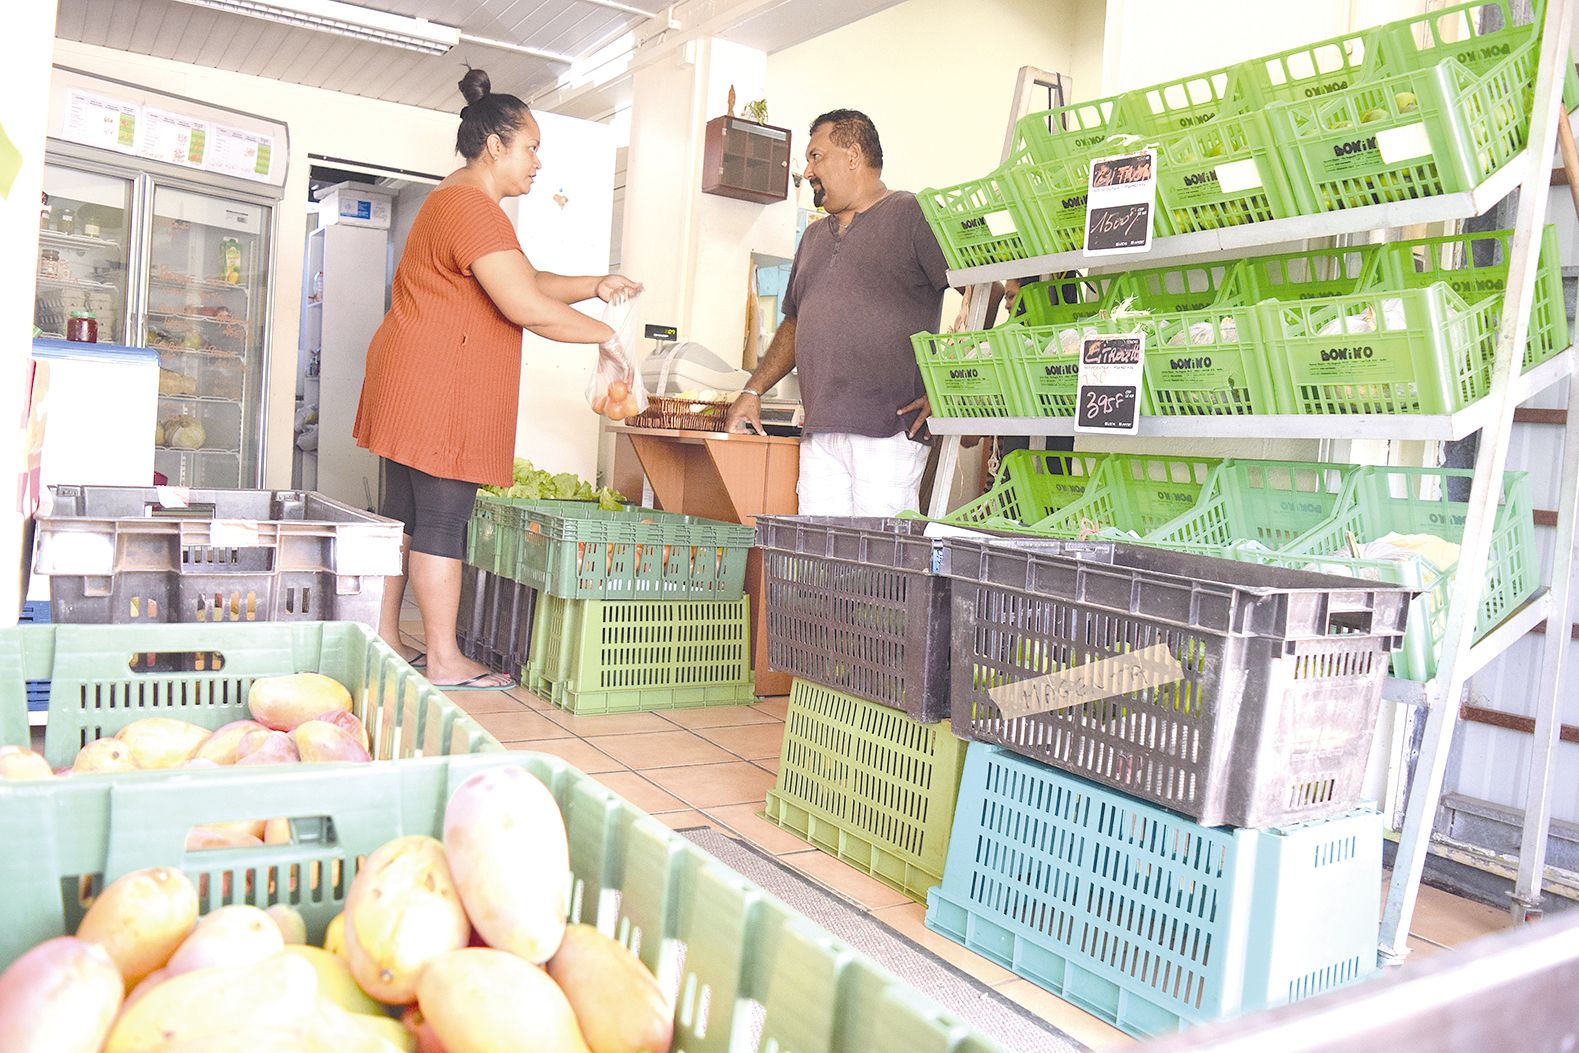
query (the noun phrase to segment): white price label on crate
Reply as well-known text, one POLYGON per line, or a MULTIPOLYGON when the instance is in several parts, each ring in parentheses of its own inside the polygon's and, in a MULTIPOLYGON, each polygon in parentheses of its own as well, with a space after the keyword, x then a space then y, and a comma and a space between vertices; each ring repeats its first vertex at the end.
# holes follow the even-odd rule
POLYGON ((155 486, 156 499, 161 508, 174 509, 184 509, 189 506, 190 496, 190 490, 183 487, 161 486, 155 486))
POLYGON ((1264 186, 1259 167, 1254 157, 1226 163, 1217 166, 1216 171, 1220 190, 1224 193, 1238 193, 1264 186))
POLYGON ((257 521, 234 519, 214 519, 210 527, 210 543, 216 547, 237 548, 257 547, 259 540, 259 526, 257 521))
POLYGON ((1377 147, 1384 162, 1390 165, 1429 156, 1433 153, 1425 125, 1418 122, 1413 124, 1378 132, 1376 136, 1377 147))

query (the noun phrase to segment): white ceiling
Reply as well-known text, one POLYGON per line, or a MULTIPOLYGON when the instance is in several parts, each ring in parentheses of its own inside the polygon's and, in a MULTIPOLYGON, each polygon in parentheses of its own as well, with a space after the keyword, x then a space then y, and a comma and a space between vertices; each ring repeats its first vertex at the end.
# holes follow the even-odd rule
MULTIPOLYGON (((528 98, 555 85, 566 65, 465 41, 445 55, 435 56, 166 0, 59 0, 57 34, 61 38, 211 67, 440 110, 458 110, 462 104, 456 85, 467 63, 487 69, 495 89, 528 98)), ((644 17, 581 0, 357 0, 361 6, 453 26, 466 33, 574 56, 587 56, 647 22, 644 17)), ((769 52, 790 46, 895 4, 898 0, 761 0, 741 5, 747 14, 720 35, 769 52)), ((628 7, 654 11, 671 9, 664 0, 623 0, 628 7)), ((682 23, 687 4, 674 4, 682 23)))

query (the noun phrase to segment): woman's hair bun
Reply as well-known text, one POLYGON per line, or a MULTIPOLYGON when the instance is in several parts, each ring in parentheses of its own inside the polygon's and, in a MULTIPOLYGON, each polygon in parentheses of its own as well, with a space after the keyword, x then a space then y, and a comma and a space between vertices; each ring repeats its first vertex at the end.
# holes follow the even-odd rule
POLYGON ((480 69, 469 69, 458 83, 460 91, 468 105, 476 104, 490 93, 491 86, 489 77, 486 72, 480 69))

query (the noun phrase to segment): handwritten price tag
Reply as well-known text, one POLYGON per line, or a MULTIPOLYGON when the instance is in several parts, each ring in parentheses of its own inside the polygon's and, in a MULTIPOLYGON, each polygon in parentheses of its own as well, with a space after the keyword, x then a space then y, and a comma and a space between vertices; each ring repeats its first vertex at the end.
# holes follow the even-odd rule
POLYGON ((1085 244, 1085 252, 1095 255, 1145 252, 1150 244, 1156 196, 1156 154, 1152 149, 1136 153, 1096 160, 1091 163, 1087 204, 1088 210, 1085 244))
POLYGON ((1138 430, 1143 380, 1144 348, 1143 333, 1089 337, 1082 342, 1074 429, 1081 432, 1135 434, 1138 430))

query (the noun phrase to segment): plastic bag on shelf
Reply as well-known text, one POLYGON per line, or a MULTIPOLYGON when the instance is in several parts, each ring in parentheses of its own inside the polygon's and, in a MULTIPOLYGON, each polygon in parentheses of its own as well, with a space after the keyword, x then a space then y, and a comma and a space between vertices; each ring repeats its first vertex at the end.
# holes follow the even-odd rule
POLYGON ((613 422, 620 422, 647 410, 648 398, 640 372, 636 369, 633 354, 640 332, 638 304, 640 293, 630 296, 618 296, 605 305, 602 319, 614 332, 618 356, 612 357, 601 352, 586 389, 586 398, 593 411, 603 415, 613 422))

